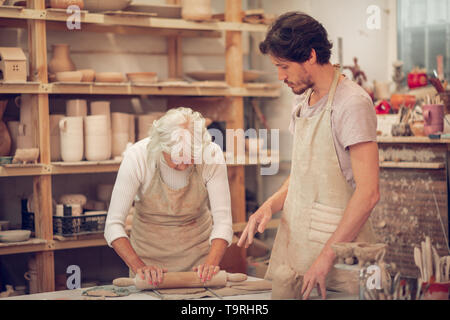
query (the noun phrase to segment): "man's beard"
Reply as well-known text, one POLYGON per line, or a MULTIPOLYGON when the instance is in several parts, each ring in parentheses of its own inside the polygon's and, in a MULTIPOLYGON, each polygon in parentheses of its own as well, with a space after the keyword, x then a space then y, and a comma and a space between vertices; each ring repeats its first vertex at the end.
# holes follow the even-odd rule
MULTIPOLYGON (((291 89, 293 93, 297 95, 301 95, 306 92, 306 91, 314 86, 314 83, 311 81, 307 81, 309 82, 303 84, 305 85, 299 88, 296 86, 290 86, 291 89)), ((288 85, 291 84, 288 82, 284 82, 288 85)))

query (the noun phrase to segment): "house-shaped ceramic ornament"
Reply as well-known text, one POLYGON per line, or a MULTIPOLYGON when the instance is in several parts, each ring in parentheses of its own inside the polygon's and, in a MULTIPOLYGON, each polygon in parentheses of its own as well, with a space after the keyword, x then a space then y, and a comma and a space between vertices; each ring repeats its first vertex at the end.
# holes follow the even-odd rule
POLYGON ((0 82, 27 82, 27 59, 22 49, 17 47, 0 47, 0 82))

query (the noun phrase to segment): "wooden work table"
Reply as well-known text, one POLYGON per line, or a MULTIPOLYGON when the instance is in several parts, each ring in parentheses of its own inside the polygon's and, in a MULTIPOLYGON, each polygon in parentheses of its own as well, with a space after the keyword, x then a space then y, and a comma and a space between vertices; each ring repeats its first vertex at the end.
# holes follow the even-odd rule
POLYGON ((448 201, 449 197, 448 178, 450 139, 430 139, 426 137, 378 137, 378 143, 380 159, 380 187, 381 197, 371 216, 372 222, 378 242, 388 243, 387 261, 395 262, 404 276, 416 277, 419 272, 413 261, 413 248, 420 245, 426 236, 430 236, 440 255, 449 255, 447 243, 449 228, 449 218, 448 201))

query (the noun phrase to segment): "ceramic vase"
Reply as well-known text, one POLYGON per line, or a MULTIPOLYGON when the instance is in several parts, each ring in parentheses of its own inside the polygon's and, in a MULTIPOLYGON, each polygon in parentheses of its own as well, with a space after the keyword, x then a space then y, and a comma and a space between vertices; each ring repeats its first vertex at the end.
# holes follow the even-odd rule
POLYGON ((53 76, 54 77, 57 72, 74 71, 77 69, 70 57, 70 46, 67 44, 53 44, 52 47, 52 58, 48 65, 49 72, 49 76, 53 76))
POLYGON ((442 132, 444 128, 444 104, 431 104, 429 105, 425 105, 422 107, 424 120, 424 131, 425 135, 429 135, 438 132, 442 132))
POLYGON ((182 18, 186 20, 202 21, 206 20, 210 20, 212 17, 211 0, 182 0, 182 18))

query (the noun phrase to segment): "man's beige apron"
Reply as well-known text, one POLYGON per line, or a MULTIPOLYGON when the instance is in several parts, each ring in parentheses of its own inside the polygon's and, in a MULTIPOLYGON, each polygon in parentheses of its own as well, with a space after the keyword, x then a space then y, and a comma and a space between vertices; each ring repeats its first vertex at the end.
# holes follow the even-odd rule
MULTIPOLYGON (((332 104, 340 74, 337 68, 334 79, 328 95, 328 99, 325 109, 318 114, 308 118, 296 116, 290 181, 279 228, 275 240, 269 265, 266 275, 266 279, 273 279, 273 274, 280 265, 289 265, 298 275, 304 275, 318 256, 327 241, 337 228, 349 200, 353 194, 353 190, 342 173, 334 145, 331 124, 332 104)), ((363 227, 355 241, 373 242, 374 236, 369 221, 363 227)), ((338 291, 340 279, 346 278, 338 275, 341 271, 333 268, 327 278, 328 288, 332 282, 334 287, 338 291)))
MULTIPOLYGON (((173 190, 163 182, 160 172, 159 165, 157 165, 151 182, 146 191, 138 193, 139 199, 136 203, 136 210, 133 220, 130 242, 139 257, 148 265, 153 265, 165 268, 172 272, 189 271, 194 267, 204 262, 209 251, 209 239, 212 229, 212 217, 209 207, 209 199, 207 190, 201 175, 201 166, 194 166, 191 170, 188 184, 181 189, 173 190)), ((129 276, 134 276, 131 271, 129 276)))

